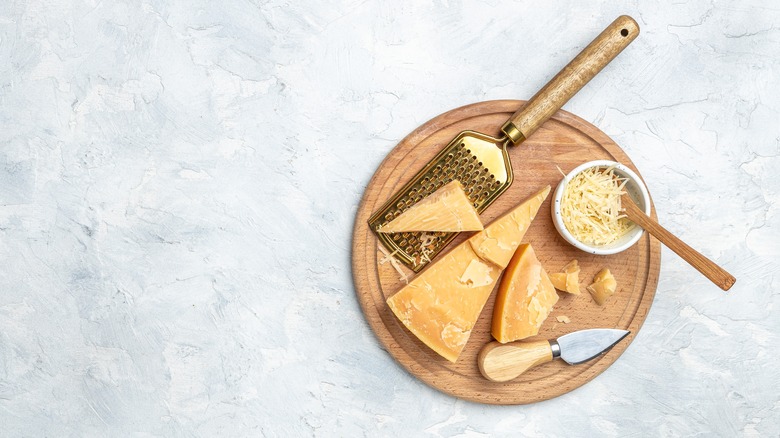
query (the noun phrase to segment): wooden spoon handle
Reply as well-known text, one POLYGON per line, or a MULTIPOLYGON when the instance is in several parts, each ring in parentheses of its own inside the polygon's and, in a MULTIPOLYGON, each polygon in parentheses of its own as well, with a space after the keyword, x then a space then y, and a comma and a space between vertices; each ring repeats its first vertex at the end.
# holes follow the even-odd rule
POLYGON ((732 275, 697 251, 692 248, 645 214, 627 195, 623 195, 621 199, 626 216, 636 224, 655 237, 662 243, 673 251, 722 289, 726 291, 732 287, 736 280, 732 275))
POLYGON ((639 26, 631 17, 623 15, 617 18, 567 65, 539 91, 518 111, 503 125, 502 131, 514 144, 518 144, 531 135, 575 94, 639 35, 639 26))
POLYGON ((478 358, 479 368, 483 376, 489 380, 497 382, 504 382, 514 379, 532 367, 551 361, 553 357, 552 349, 548 341, 522 342, 516 342, 504 344, 495 341, 486 345, 481 351, 478 358))

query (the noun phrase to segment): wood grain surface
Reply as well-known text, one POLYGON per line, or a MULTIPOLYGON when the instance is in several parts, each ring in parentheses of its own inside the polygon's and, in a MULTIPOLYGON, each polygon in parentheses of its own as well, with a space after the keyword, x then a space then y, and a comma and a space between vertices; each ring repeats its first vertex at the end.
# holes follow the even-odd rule
MULTIPOLYGON (((491 382, 483 377, 478 368, 477 357, 481 348, 492 340, 490 330, 495 291, 488 300, 464 350, 456 363, 449 362, 432 351, 407 330, 386 305, 386 300, 405 284, 389 263, 379 264, 383 256, 367 223, 369 216, 411 178, 443 147, 462 130, 469 129, 496 136, 501 126, 525 101, 501 100, 472 104, 444 113, 421 126, 401 141, 386 157, 367 186, 357 213, 353 233, 352 255, 353 275, 357 296, 367 321, 386 351, 409 372, 430 386, 457 397, 477 402, 493 404, 525 404, 553 398, 582 386, 609 367, 626 349, 644 322, 655 293, 660 267, 660 243, 645 233, 638 243, 625 252, 609 256, 597 256, 580 251, 565 242, 557 233, 551 220, 549 197, 542 205, 524 240, 532 244, 540 261, 549 273, 558 272, 572 259, 579 259, 581 296, 559 292, 560 299, 537 335, 528 341, 556 338, 572 331, 589 328, 621 328, 633 332, 607 353, 589 362, 574 367, 557 360, 534 368, 509 382, 491 382), (601 308, 584 289, 602 267, 609 267, 618 281, 618 291, 601 308), (571 319, 569 325, 557 322, 556 317, 563 315, 571 319)), ((622 149, 596 127, 565 111, 559 111, 525 142, 509 151, 515 178, 513 185, 480 216, 485 225, 547 184, 554 189, 562 178, 560 171, 567 172, 583 162, 598 159, 610 159, 623 163, 639 173, 622 149)), ((451 243, 449 249, 463 241, 470 233, 464 233, 451 243)), ((402 267, 411 278, 414 273, 402 267)))

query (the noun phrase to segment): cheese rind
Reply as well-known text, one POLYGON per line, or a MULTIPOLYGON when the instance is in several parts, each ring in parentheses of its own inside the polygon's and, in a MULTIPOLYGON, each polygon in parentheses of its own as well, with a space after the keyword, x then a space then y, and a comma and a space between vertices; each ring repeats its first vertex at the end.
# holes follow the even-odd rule
POLYGON ((483 225, 476 210, 463 189, 461 183, 457 180, 453 180, 413 205, 391 221, 376 231, 383 233, 431 231, 450 232, 475 231, 483 230, 483 225))
MULTIPOLYGON (((465 346, 473 328, 505 265, 499 265, 492 260, 482 257, 477 253, 469 240, 462 243, 440 258, 431 263, 429 267, 387 300, 388 307, 412 333, 435 352, 451 362, 455 362, 465 346)), ((476 236, 488 232, 503 246, 511 246, 513 253, 544 198, 539 200, 537 194, 488 226, 476 236), (511 228, 510 224, 522 224, 522 228, 511 228)), ((549 193, 548 187, 540 193, 549 193)))
POLYGON ((477 255, 486 260, 490 261, 503 268, 507 266, 525 234, 530 224, 536 215, 540 206, 549 193, 551 187, 547 186, 535 194, 519 206, 513 209, 500 218, 491 223, 485 230, 471 237, 468 241, 477 255))
POLYGON ((558 300, 558 296, 548 276, 537 258, 533 249, 530 244, 522 244, 511 260, 501 281, 494 309, 492 324, 492 333, 495 339, 502 343, 510 342, 536 335, 558 300))

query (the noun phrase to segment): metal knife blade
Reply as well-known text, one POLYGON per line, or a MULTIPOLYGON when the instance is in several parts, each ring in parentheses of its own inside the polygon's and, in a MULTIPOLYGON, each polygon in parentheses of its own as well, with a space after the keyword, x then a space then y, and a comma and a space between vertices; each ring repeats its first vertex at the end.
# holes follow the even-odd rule
POLYGON ((549 341, 553 351, 553 358, 559 357, 568 363, 573 365, 585 362, 605 352, 626 337, 631 332, 626 330, 612 329, 586 329, 567 334, 558 338, 554 341, 549 341))

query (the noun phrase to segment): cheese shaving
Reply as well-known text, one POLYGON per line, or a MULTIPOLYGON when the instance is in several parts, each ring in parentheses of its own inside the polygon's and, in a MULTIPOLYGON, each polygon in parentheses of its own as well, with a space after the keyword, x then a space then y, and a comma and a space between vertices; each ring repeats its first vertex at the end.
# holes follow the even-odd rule
POLYGON ((389 261, 394 269, 398 272, 400 280, 408 284, 408 276, 401 268, 399 261, 394 257, 399 251, 397 248, 393 253, 389 253, 382 245, 378 245, 379 250, 384 254, 383 258, 378 261, 380 265, 384 264, 389 261))
POLYGON ((423 232, 421 236, 420 237, 420 245, 423 247, 427 247, 431 245, 432 245, 435 240, 436 236, 432 234, 428 234, 427 232, 423 232))
POLYGON ((625 193, 624 189, 627 179, 618 177, 614 172, 614 167, 603 169, 594 167, 584 170, 567 182, 562 196, 560 209, 562 218, 567 229, 578 241, 593 245, 606 245, 616 241, 627 233, 634 225, 622 214, 621 195, 625 193))
POLYGON ((420 238, 420 261, 427 263, 431 261, 430 256, 433 252, 433 248, 431 246, 435 243, 436 236, 432 234, 428 234, 427 232, 423 232, 420 238))

